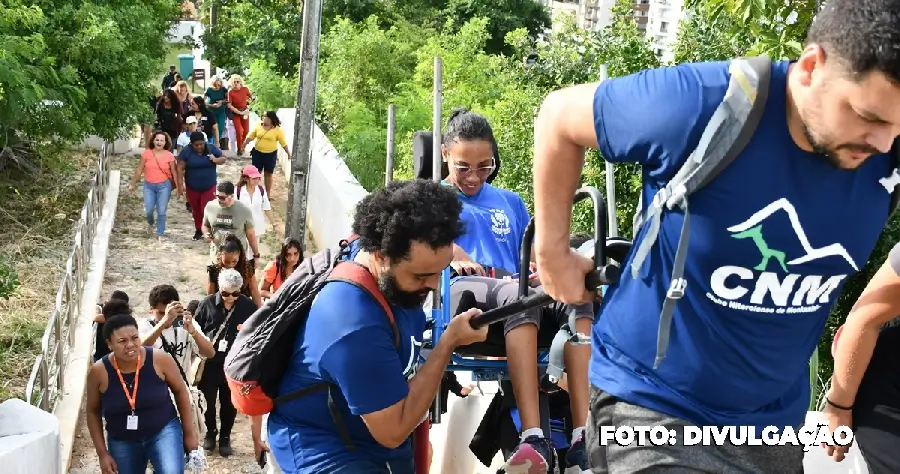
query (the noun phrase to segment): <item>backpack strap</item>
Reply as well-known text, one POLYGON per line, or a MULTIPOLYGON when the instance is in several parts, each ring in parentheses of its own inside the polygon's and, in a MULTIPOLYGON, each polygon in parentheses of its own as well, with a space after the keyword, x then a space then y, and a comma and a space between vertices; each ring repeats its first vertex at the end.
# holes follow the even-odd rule
POLYGON ((673 178, 658 191, 642 216, 635 216, 635 231, 646 222, 650 223, 634 255, 631 265, 632 277, 638 278, 640 268, 658 238, 661 216, 664 211, 679 208, 684 214, 669 287, 660 316, 654 369, 658 367, 665 356, 670 336, 671 326, 676 302, 683 297, 687 284, 683 276, 690 234, 690 218, 688 197, 711 182, 738 157, 749 142, 765 110, 771 76, 771 60, 765 56, 734 59, 729 66, 730 78, 728 88, 722 101, 716 109, 701 136, 699 143, 673 178))
POLYGON ((378 287, 378 283, 368 269, 361 265, 354 262, 347 261, 341 262, 331 271, 327 281, 342 281, 353 285, 363 290, 371 296, 379 305, 382 309, 391 327, 394 338, 394 342, 395 348, 400 348, 400 339, 399 330, 395 320, 394 315, 390 306, 378 287))

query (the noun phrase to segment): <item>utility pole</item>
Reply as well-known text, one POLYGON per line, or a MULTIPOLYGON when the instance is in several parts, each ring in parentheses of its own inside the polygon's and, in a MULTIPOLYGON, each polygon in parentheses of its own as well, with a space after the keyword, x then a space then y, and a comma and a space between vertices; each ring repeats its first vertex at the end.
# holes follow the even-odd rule
POLYGON ((299 78, 295 115, 294 135, 291 165, 291 184, 289 190, 286 235, 298 240, 303 248, 307 250, 305 241, 307 224, 308 184, 312 136, 316 104, 318 64, 322 10, 322 0, 305 0, 303 6, 303 13, 301 39, 301 52, 299 78))
MULTIPOLYGON (((219 3, 220 0, 212 0, 211 4, 209 22, 209 29, 210 36, 214 37, 218 33, 216 29, 217 21, 218 17, 219 3)), ((214 48, 206 47, 207 51, 206 53, 209 63, 209 76, 211 77, 216 75, 215 60, 216 60, 214 48)))

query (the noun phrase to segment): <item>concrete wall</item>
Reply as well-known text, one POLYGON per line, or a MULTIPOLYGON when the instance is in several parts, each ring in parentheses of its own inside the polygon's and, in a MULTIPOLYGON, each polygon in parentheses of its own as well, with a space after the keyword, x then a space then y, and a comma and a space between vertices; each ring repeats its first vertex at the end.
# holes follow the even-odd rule
POLYGON ((53 474, 60 472, 60 426, 56 417, 19 399, 10 399, 0 405, 0 471, 6 474, 42 473, 53 474))
MULTIPOLYGON (((308 226, 319 249, 336 246, 339 241, 349 236, 352 222, 352 212, 358 202, 367 195, 367 191, 360 185, 334 147, 318 126, 314 124, 314 132, 309 179, 308 226)), ((291 108, 277 110, 290 149, 293 145, 295 109, 291 108)), ((279 150, 279 163, 286 177, 291 177, 291 164, 282 150, 279 150)))

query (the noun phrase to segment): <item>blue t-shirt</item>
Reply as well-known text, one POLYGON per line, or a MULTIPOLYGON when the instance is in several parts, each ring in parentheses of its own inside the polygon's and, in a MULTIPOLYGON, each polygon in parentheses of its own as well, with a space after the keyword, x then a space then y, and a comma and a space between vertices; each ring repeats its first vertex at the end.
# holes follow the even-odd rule
POLYGON ((502 269, 515 274, 519 271, 519 252, 523 236, 530 219, 526 205, 516 193, 485 183, 476 195, 470 197, 459 193, 463 206, 461 220, 465 223, 466 233, 455 241, 475 262, 488 267, 502 269))
MULTIPOLYGON (((785 116, 788 62, 775 62, 765 114, 744 152, 711 183, 690 197, 691 232, 685 273, 686 295, 677 303, 666 357, 654 371, 659 315, 669 284, 684 213, 664 212, 658 238, 635 280, 629 269, 634 252, 630 253, 618 284, 608 289, 594 326, 590 379, 594 385, 626 401, 702 425, 801 426, 810 400, 808 361, 820 340, 825 322, 847 279, 864 267, 889 216, 890 193, 878 181, 892 172, 889 154, 874 155, 855 171, 838 170, 818 155, 800 150, 790 137, 785 116)), ((644 204, 675 174, 692 150, 728 87, 728 62, 689 64, 647 71, 601 83, 594 96, 594 118, 600 153, 611 162, 636 162, 642 164, 644 204)), ((646 231, 646 225, 635 239, 636 246, 646 231)))
MULTIPOLYGON (((216 165, 209 159, 208 154, 201 154, 196 152, 191 145, 184 147, 178 155, 177 159, 185 164, 185 184, 187 188, 196 191, 205 191, 215 187, 217 183, 216 165)), ((210 143, 206 143, 210 154, 218 158, 222 156, 221 150, 216 146, 210 143)))
POLYGON ((276 459, 284 471, 298 474, 317 473, 331 466, 356 461, 386 462, 399 459, 412 459, 413 455, 409 440, 396 449, 388 449, 375 441, 360 416, 390 407, 405 398, 408 392, 407 380, 414 375, 425 325, 425 313, 419 308, 392 307, 400 335, 400 348, 396 349, 392 329, 384 312, 372 297, 356 286, 342 282, 331 282, 324 287, 313 302, 307 321, 300 329, 288 369, 281 383, 279 393, 286 394, 323 381, 329 382, 340 388, 332 388, 332 395, 356 450, 351 452, 340 437, 328 409, 326 391, 315 393, 275 407, 268 420, 269 444, 276 459))

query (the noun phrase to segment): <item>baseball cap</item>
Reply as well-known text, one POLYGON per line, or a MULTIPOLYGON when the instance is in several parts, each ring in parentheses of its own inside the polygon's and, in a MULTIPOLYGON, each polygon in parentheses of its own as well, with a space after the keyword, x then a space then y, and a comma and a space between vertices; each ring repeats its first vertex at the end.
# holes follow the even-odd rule
POLYGON ((197 123, 197 118, 194 116, 188 116, 185 121, 186 124, 197 123))
POLYGON ((261 175, 259 171, 256 167, 252 165, 249 165, 242 169, 242 174, 250 178, 257 178, 261 177, 261 175))

